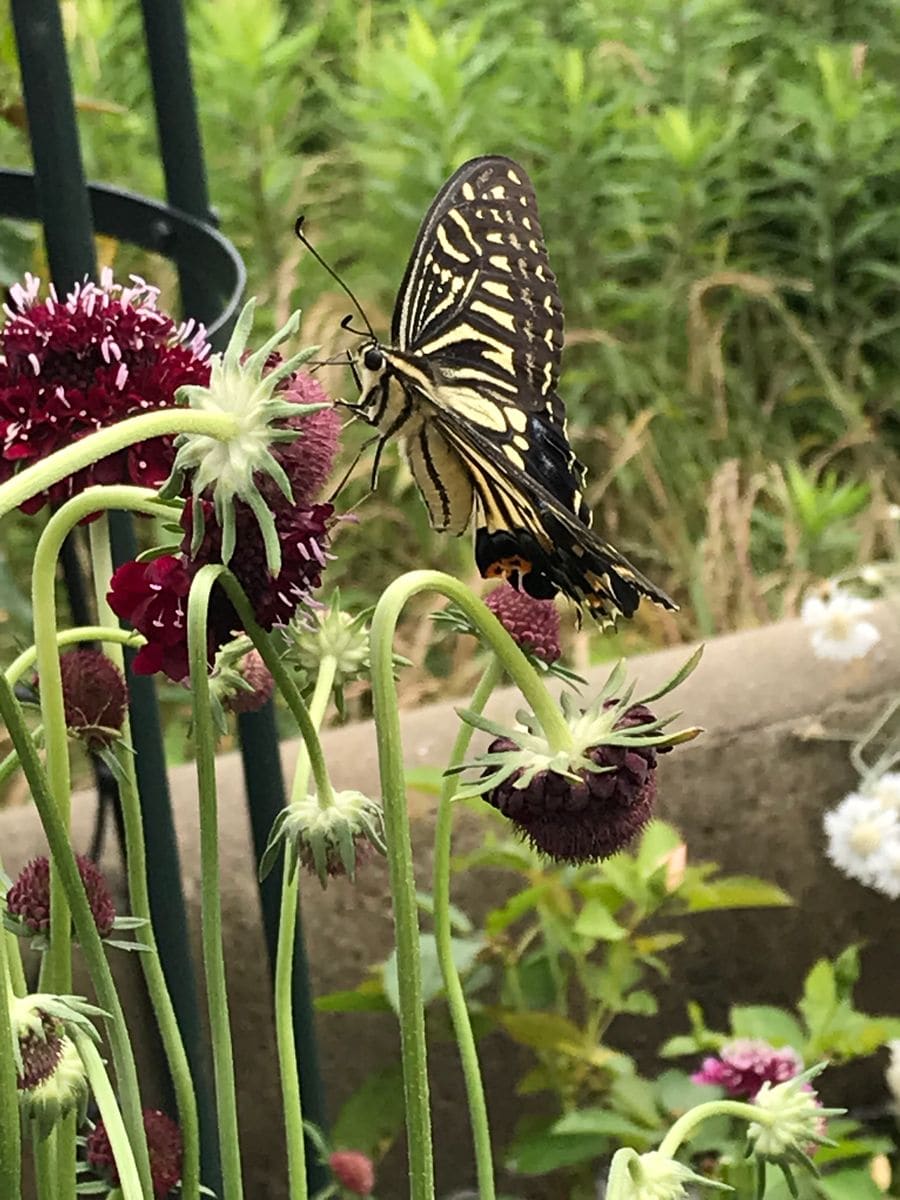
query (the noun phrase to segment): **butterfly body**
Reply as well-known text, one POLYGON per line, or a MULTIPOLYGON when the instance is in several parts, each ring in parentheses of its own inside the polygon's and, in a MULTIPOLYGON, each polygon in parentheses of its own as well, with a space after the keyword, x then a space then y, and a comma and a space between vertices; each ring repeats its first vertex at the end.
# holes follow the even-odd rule
POLYGON ((591 516, 583 500, 584 468, 572 451, 566 434, 564 405, 556 392, 564 333, 561 302, 545 248, 533 189, 523 169, 511 160, 496 155, 467 162, 443 185, 420 228, 394 309, 391 345, 368 341, 358 356, 361 392, 356 411, 379 430, 383 441, 399 435, 434 529, 461 534, 476 514, 476 561, 482 576, 504 578, 539 599, 562 593, 603 622, 634 614, 642 594, 671 609, 676 605, 590 529, 591 516))

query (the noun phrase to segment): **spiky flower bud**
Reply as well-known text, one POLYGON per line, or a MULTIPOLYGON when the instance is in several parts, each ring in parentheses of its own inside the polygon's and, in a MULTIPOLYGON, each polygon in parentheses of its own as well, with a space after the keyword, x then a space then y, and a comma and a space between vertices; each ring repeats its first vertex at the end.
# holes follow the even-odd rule
POLYGON ((547 664, 554 663, 561 655, 559 613, 553 601, 537 599, 505 582, 489 594, 485 600, 486 605, 497 617, 519 646, 547 664))
MULTIPOLYGON (((7 926, 22 935, 48 935, 50 923, 50 865, 47 856, 37 856, 22 869, 6 895, 7 926)), ((97 930, 102 939, 111 934, 116 921, 116 909, 109 888, 99 867, 90 859, 82 855, 76 855, 76 861, 97 930)))
MULTIPOLYGON (((263 539, 268 573, 275 577, 281 572, 281 548, 274 517, 260 490, 260 479, 267 476, 290 505, 294 500, 290 480, 273 451, 279 444, 296 440, 303 426, 287 426, 285 420, 298 417, 298 404, 278 394, 278 386, 316 351, 312 347, 266 371, 271 353, 300 327, 298 312, 262 347, 250 355, 244 354, 252 326, 255 303, 252 299, 243 309, 224 354, 211 357, 209 386, 185 386, 177 394, 193 408, 234 419, 235 432, 225 440, 198 434, 182 434, 175 443, 178 448, 172 474, 161 494, 169 498, 178 494, 187 478, 193 500, 192 558, 204 538, 204 498, 211 501, 216 524, 221 529, 221 562, 230 564, 237 540, 235 507, 242 500, 253 514, 263 539)), ((308 416, 320 406, 308 404, 304 415, 308 416)))
POLYGON ((752 1103, 761 1113, 761 1118, 748 1126, 748 1140, 752 1152, 763 1159, 775 1162, 784 1167, 794 1163, 807 1166, 809 1147, 829 1143, 824 1131, 824 1118, 841 1114, 847 1110, 823 1108, 810 1081, 823 1070, 825 1064, 820 1064, 779 1084, 764 1082, 752 1103))
POLYGON ((88 1097, 87 1077, 79 1054, 69 1034, 70 1027, 76 1027, 94 1040, 99 1040, 89 1017, 103 1015, 102 1011, 77 997, 37 993, 10 1000, 10 1017, 15 1040, 13 1051, 16 1067, 19 1107, 27 1127, 34 1128, 37 1137, 44 1138, 57 1123, 74 1110, 83 1121, 88 1097))
POLYGON ((125 679, 121 672, 109 658, 97 649, 76 649, 60 656, 60 668, 66 725, 70 733, 79 738, 92 750, 101 750, 120 737, 127 710, 128 696, 125 679))
POLYGON ((640 1155, 632 1149, 624 1149, 617 1152, 614 1162, 613 1171, 618 1176, 619 1186, 615 1194, 621 1200, 689 1200, 693 1193, 687 1190, 688 1184, 698 1184, 704 1187, 730 1191, 730 1186, 697 1174, 690 1167, 657 1151, 651 1151, 640 1155), (616 1171, 617 1164, 621 1170, 616 1171))
POLYGON ((339 685, 365 674, 369 667, 369 640, 366 620, 369 612, 361 613, 354 617, 341 609, 340 592, 336 589, 328 606, 307 612, 293 621, 287 631, 289 642, 288 657, 304 670, 315 674, 325 658, 333 658, 335 665, 335 684, 339 685))
POLYGON ((329 1155, 328 1164, 338 1184, 346 1191, 357 1196, 369 1197, 374 1189, 375 1179, 374 1166, 371 1159, 362 1152, 351 1150, 336 1150, 329 1155))
POLYGON ((260 877, 264 878, 272 868, 283 843, 287 847, 289 872, 293 873, 298 862, 318 876, 324 888, 329 876, 345 875, 354 881, 357 866, 370 860, 375 851, 385 853, 383 815, 380 806, 357 790, 335 792, 330 802, 323 804, 314 794, 292 803, 281 812, 274 822, 267 847, 260 862, 260 877))
MULTIPOLYGON (((656 796, 656 756, 697 735, 700 730, 690 729, 671 734, 663 732, 670 719, 658 720, 643 701, 632 703, 630 688, 620 700, 615 695, 624 683, 624 666, 617 665, 597 699, 585 711, 576 707, 569 693, 562 696, 569 737, 567 745, 552 745, 533 714, 517 714, 525 730, 507 730, 480 716, 464 712, 460 715, 478 728, 496 735, 487 752, 470 765, 484 768, 480 782, 463 787, 461 795, 479 795, 510 819, 535 847, 555 860, 576 863, 606 858, 624 848, 649 821, 656 796)), ((664 688, 646 699, 652 701, 667 693, 689 674, 700 658, 698 653, 664 688)))
MULTIPOLYGON (((177 1186, 181 1178, 183 1150, 181 1133, 177 1123, 160 1110, 145 1109, 141 1112, 149 1151, 151 1179, 154 1196, 159 1200, 168 1196, 177 1186)), ((91 1169, 112 1187, 119 1187, 119 1175, 108 1134, 103 1122, 99 1121, 86 1140, 86 1160, 91 1169)))

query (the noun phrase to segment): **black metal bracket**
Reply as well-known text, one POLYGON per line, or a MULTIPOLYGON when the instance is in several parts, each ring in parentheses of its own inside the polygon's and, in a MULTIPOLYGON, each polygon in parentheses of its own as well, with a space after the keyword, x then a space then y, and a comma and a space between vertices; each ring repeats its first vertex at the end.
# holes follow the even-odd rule
MULTIPOLYGON (((213 225, 165 204, 131 191, 104 184, 88 183, 87 188, 95 232, 159 254, 176 264, 183 278, 202 277, 204 286, 202 291, 205 310, 190 314, 205 325, 211 340, 227 336, 238 310, 246 283, 246 269, 236 249, 213 225)), ((0 217, 39 222, 40 218, 34 175, 28 171, 0 169, 0 217)))

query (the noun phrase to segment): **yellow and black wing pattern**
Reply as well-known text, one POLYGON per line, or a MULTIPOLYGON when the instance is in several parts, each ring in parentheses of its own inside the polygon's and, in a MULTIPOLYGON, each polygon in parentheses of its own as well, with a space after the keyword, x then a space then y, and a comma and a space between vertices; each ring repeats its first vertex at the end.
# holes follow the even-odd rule
MULTIPOLYGON (((672 610, 676 605, 590 528, 591 516, 583 501, 584 469, 568 444, 563 404, 557 392, 563 342, 563 308, 544 242, 533 186, 522 167, 508 158, 492 155, 467 162, 441 188, 421 225, 394 308, 391 349, 383 348, 387 371, 406 393, 408 410, 420 419, 407 430, 407 455, 435 527, 461 533, 475 507, 477 564, 483 577, 503 577, 537 598, 549 598, 560 592, 602 622, 633 615, 643 595, 672 610)), ((406 408, 393 423, 399 433, 406 418, 406 408)))

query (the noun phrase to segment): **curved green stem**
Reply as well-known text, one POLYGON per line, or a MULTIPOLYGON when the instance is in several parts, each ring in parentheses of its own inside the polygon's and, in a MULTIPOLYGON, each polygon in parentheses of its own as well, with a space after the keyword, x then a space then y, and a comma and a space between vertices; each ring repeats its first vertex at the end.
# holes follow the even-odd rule
POLYGON ((173 407, 131 417, 72 443, 20 472, 0 487, 0 517, 69 476, 134 443, 164 435, 186 433, 207 435, 224 441, 238 432, 237 420, 229 416, 178 407, 173 407))
POLYGON ((409 1155, 410 1194, 413 1200, 431 1200, 434 1193, 433 1163, 417 905, 406 794, 397 693, 393 673, 393 638, 402 607, 417 593, 428 590, 445 595, 461 607, 528 700, 553 749, 569 748, 572 739, 564 718, 531 667, 528 660, 491 612, 460 581, 437 571, 415 571, 405 575, 386 588, 376 608, 371 626, 371 665, 375 721, 388 848, 398 970, 400 1026, 409 1155))
POLYGON ((715 1100, 698 1105, 684 1113, 671 1127, 658 1147, 659 1153, 673 1159, 682 1144, 703 1121, 718 1115, 731 1116, 769 1126, 773 1121, 773 1116, 766 1110, 748 1103, 729 1100, 715 1100))
POLYGON ((123 1011, 69 841, 67 828, 63 822, 13 691, 4 675, 0 672, 0 713, 16 749, 42 824, 54 866, 62 885, 85 961, 95 989, 99 1005, 109 1014, 106 1024, 130 1143, 135 1152, 145 1195, 152 1195, 149 1161, 142 1118, 138 1077, 123 1011))
MULTIPOLYGON (((495 1200, 495 1187, 489 1122, 476 1045, 462 984, 453 958, 450 901, 453 797, 456 786, 456 775, 444 774, 435 832, 433 879, 433 915, 437 954, 463 1069, 476 1161, 480 1200, 495 1200)), ((492 656, 467 707, 476 714, 481 714, 491 694, 502 678, 503 670, 496 656, 492 656)), ((473 725, 461 722, 448 765, 448 770, 463 764, 474 730, 473 725)))
POLYGON ((6 931, 0 930, 0 1195, 11 1200, 21 1200, 21 1137, 14 1049, 16 1035, 12 1028, 10 1002, 14 995, 9 958, 6 931))
MULTIPOLYGON (((83 642, 95 641, 138 649, 145 642, 145 638, 139 633, 122 629, 117 626, 101 625, 75 626, 57 633, 57 647, 61 648, 83 642)), ((37 652, 36 647, 32 645, 18 655, 6 670, 6 678, 13 686, 35 664, 37 652)))
MULTIPOLYGON (((282 884, 275 972, 275 1022, 288 1160, 290 1200, 306 1200, 308 1194, 301 1091, 293 1022, 292 981, 300 871, 291 870, 286 847, 282 884)), ((310 718, 316 728, 320 726, 326 712, 337 667, 336 659, 329 656, 322 660, 309 710, 310 718)), ((306 745, 302 744, 298 753, 291 793, 292 802, 305 797, 310 771, 310 763, 306 745)))
POLYGON ((98 1107, 110 1144, 119 1180, 119 1188, 125 1200, 143 1200, 144 1195, 136 1162, 119 1107, 102 1059, 96 1046, 88 1034, 78 1029, 73 1029, 72 1036, 84 1066, 93 1097, 98 1107))
POLYGON ((201 916, 203 955, 212 1046, 224 1200, 241 1200, 243 1191, 233 1058, 222 933, 220 872, 219 867, 217 795, 215 772, 216 737, 208 677, 208 611, 211 591, 222 569, 214 566, 203 566, 193 579, 189 595, 187 623, 191 689, 193 698, 193 725, 199 798, 201 851, 201 916))
MULTIPOLYGON (((35 661, 40 681, 40 698, 45 744, 47 777, 64 826, 68 831, 70 808, 70 780, 68 746, 59 661, 55 588, 57 563, 64 540, 77 523, 94 512, 108 508, 135 508, 157 515, 171 516, 171 509, 154 501, 154 493, 146 489, 119 486, 106 488, 92 488, 65 503, 48 521, 36 548, 32 576, 32 592, 34 619, 35 661)), ((44 961, 46 990, 64 993, 71 991, 71 929, 63 891, 59 884, 55 863, 51 866, 51 912, 49 949, 44 961)))
MULTIPOLYGON (((159 955, 151 915, 143 822, 134 756, 130 749, 130 725, 127 713, 120 740, 115 750, 119 766, 119 796, 124 825, 126 867, 131 915, 146 922, 135 930, 135 940, 148 948, 138 956, 165 1053, 174 1090, 183 1147, 181 1193, 184 1200, 198 1200, 200 1185, 200 1136, 196 1097, 189 1063, 159 955)), ((106 637, 109 632, 126 633, 109 629, 116 619, 107 601, 106 594, 113 567, 106 513, 90 524, 90 542, 95 595, 98 617, 105 623, 93 637, 108 643, 110 659, 124 672, 123 645, 134 644, 134 636, 106 637)))

